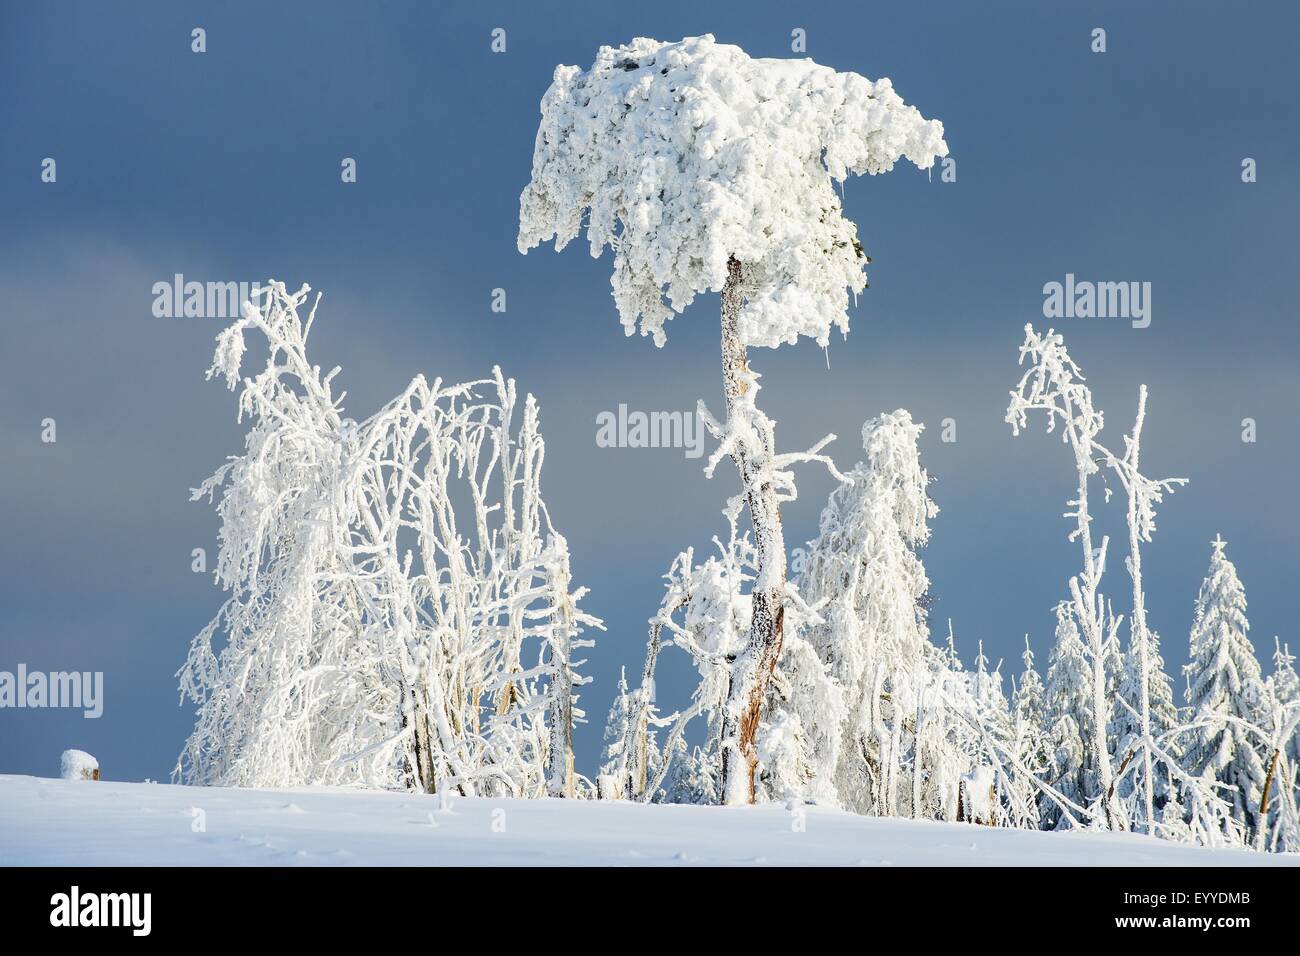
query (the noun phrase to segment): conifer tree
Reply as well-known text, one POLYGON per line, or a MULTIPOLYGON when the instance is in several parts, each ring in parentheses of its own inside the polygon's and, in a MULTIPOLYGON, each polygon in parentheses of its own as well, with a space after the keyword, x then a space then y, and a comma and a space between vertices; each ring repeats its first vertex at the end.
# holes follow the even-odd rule
POLYGON ((1265 772, 1256 740, 1247 727, 1262 725, 1268 693, 1248 633, 1245 592, 1232 563, 1226 556, 1223 538, 1215 538, 1208 572, 1198 594, 1190 640, 1191 661, 1184 669, 1187 680, 1186 700, 1190 708, 1191 729, 1186 754, 1188 772, 1203 778, 1213 777, 1230 788, 1234 817, 1254 833, 1265 772))
POLYGON ((1045 737, 1046 705, 1046 688, 1034 665, 1034 657, 1026 634, 1022 658, 1024 669, 1013 691, 1011 709, 1016 751, 1024 765, 1036 772, 1044 770, 1049 766, 1051 754, 1047 747, 1045 737))
MULTIPOLYGON (((1062 794, 1079 805, 1087 806, 1095 795, 1095 762, 1091 736, 1086 730, 1092 723, 1091 670, 1070 603, 1062 602, 1056 606, 1057 623, 1055 644, 1050 655, 1045 691, 1047 740, 1051 753, 1050 784, 1062 794)), ((1044 822, 1050 830, 1064 820, 1055 805, 1044 803, 1044 822)))

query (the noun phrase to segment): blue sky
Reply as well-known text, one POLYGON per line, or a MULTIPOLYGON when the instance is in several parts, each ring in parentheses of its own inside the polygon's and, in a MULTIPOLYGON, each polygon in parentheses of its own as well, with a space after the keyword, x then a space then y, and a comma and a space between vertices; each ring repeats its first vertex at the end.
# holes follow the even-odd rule
MULTIPOLYGON (((1123 3, 855 4, 539 4, 49 3, 0 11, 0 428, 5 454, 0 500, 0 670, 103 670, 106 713, 97 721, 66 711, 0 711, 0 772, 54 774, 64 747, 93 751, 111 779, 165 778, 192 722, 172 676, 221 599, 210 578, 189 571, 193 547, 215 548, 215 518, 187 492, 242 445, 232 395, 203 377, 220 320, 154 318, 151 286, 171 278, 305 281, 326 293, 313 339, 319 364, 342 364, 350 414, 364 416, 416 374, 477 378, 497 363, 539 398, 548 449, 544 488, 592 610, 609 625, 590 657, 578 767, 590 773, 620 665, 637 670, 663 572, 678 549, 707 546, 737 480, 723 468, 711 482, 678 450, 597 448, 595 414, 618 407, 668 411, 721 402, 716 297, 704 297, 670 324, 666 348, 623 337, 609 292, 609 257, 592 261, 584 246, 516 252, 518 197, 528 177, 539 102, 557 63, 589 65, 599 44, 710 33, 760 56, 789 56, 791 29, 806 30, 809 56, 837 69, 891 77, 905 99, 943 122, 959 176, 952 184, 909 168, 846 183, 845 205, 874 261, 848 337, 824 354, 811 343, 753 354, 781 446, 792 451, 835 431, 830 451, 844 468, 862 456, 857 438, 863 419, 902 406, 929 425, 921 446, 941 511, 924 558, 933 582, 935 634, 952 618, 962 656, 973 659, 977 641, 1012 674, 1026 632, 1044 664, 1056 604, 1078 562, 1062 517, 1072 480, 1068 453, 1038 428, 1015 440, 1002 420, 1025 322, 1042 325, 1042 284, 1065 277, 1152 282, 1152 326, 1138 331, 1119 319, 1057 321, 1106 413, 1112 445, 1131 424, 1139 382, 1151 388, 1143 462, 1152 473, 1192 479, 1162 510, 1157 540, 1144 551, 1149 611, 1171 669, 1184 663, 1193 603, 1215 533, 1222 533, 1247 589, 1255 645, 1266 659, 1276 633, 1299 648, 1295 584, 1300 518, 1291 490, 1299 465, 1296 380, 1300 131, 1296 4, 1123 3), (342 157, 358 160, 358 183, 340 183, 342 157), (1242 157, 1258 161, 1258 183, 1240 182, 1242 157), (1091 29, 1107 29, 1107 53, 1089 51, 1091 29), (957 442, 939 442, 939 422, 957 419, 957 442), (1258 442, 1240 441, 1242 418, 1258 420, 1258 442), (206 28, 208 52, 190 52, 193 27, 206 28), (57 159, 57 183, 39 181, 44 157, 57 159), (506 53, 489 51, 492 28, 507 30, 506 53), (490 311, 491 289, 507 289, 507 312, 490 311), (57 443, 39 441, 45 417, 57 420, 57 443)), ((812 535, 830 480, 810 467, 784 517, 791 546, 812 535)), ((671 665, 659 693, 668 705, 688 693, 685 670, 671 665)), ((1126 612, 1127 576, 1113 559, 1106 588, 1126 612)), ((1123 528, 1118 501, 1097 522, 1105 532, 1123 528)))

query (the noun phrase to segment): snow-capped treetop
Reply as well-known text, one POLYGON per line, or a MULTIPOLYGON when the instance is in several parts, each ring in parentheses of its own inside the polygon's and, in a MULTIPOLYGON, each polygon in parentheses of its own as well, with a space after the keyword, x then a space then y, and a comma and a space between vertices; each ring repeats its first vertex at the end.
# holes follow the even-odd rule
POLYGON ((1232 562, 1226 556, 1224 539, 1215 537, 1209 569, 1198 594, 1191 637, 1191 662, 1184 668, 1190 678, 1187 694, 1188 702, 1199 713, 1226 709, 1242 717, 1253 717, 1264 698, 1262 673, 1249 638, 1245 593, 1232 562))
POLYGON ((1012 701, 1012 717, 1022 723, 1027 733, 1032 733, 1036 736, 1041 729, 1045 716, 1045 688, 1042 680, 1035 667, 1033 654, 1026 633, 1025 638, 1025 651, 1020 655, 1025 667, 1021 679, 1014 687, 1012 701))
POLYGON ((1226 542, 1216 535, 1208 571, 1198 594, 1191 637, 1191 661, 1183 668, 1187 678, 1186 698, 1191 710, 1193 730, 1187 756, 1190 772, 1199 775, 1213 773, 1220 782, 1236 788, 1231 794, 1235 818, 1254 830, 1265 773, 1257 748, 1258 740, 1245 724, 1264 726, 1269 696, 1249 637, 1244 588, 1225 552, 1226 542))
POLYGON ((1300 700, 1300 679, 1295 668, 1295 656, 1290 653, 1289 646, 1281 643, 1279 638, 1275 636, 1275 653, 1273 657, 1274 671, 1268 681, 1271 692, 1278 703, 1284 705, 1296 700, 1300 700))
POLYGON ((924 426, 914 422, 907 410, 900 409, 865 422, 861 436, 868 460, 857 464, 843 484, 832 492, 820 517, 818 537, 809 543, 797 582, 804 599, 815 605, 825 601, 824 624, 810 638, 837 677, 856 690, 867 662, 873 655, 894 677, 922 666, 922 652, 929 636, 924 598, 930 584, 917 550, 929 540, 928 522, 939 510, 928 494, 929 476, 919 459, 918 440, 924 426))
POLYGON ((888 172, 902 156, 924 170, 947 153, 942 124, 905 104, 886 77, 875 81, 803 60, 751 58, 740 48, 706 35, 669 43, 641 37, 622 47, 602 47, 589 70, 560 65, 543 99, 531 180, 521 196, 519 249, 523 252, 554 237, 558 251, 579 234, 585 213, 592 255, 597 258, 607 245, 615 249, 613 292, 626 334, 652 335, 657 346, 665 342, 664 322, 687 307, 697 293, 724 288, 731 257, 743 264, 747 300, 739 321, 743 344, 775 347, 806 335, 826 346, 832 325, 847 333, 848 293, 864 289, 866 255, 831 183, 852 174, 888 172))

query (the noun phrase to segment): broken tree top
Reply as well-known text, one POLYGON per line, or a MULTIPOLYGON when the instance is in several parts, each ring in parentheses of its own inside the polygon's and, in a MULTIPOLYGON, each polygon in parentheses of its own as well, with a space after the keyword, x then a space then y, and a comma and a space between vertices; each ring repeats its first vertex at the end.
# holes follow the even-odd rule
POLYGON ((585 214, 592 255, 614 248, 613 290, 623 327, 665 343, 664 322, 689 305, 697 293, 723 289, 730 257, 742 262, 746 304, 739 320, 745 345, 778 346, 808 335, 824 346, 833 326, 847 334, 849 293, 864 289, 866 257, 832 183, 853 174, 887 172, 903 156, 923 170, 948 153, 940 121, 926 119, 895 92, 889 79, 871 80, 854 73, 836 71, 805 59, 758 59, 706 35, 669 43, 641 37, 622 47, 602 47, 589 70, 560 65, 542 101, 531 180, 522 195, 518 244, 522 252, 554 237, 559 250, 579 234, 585 214))

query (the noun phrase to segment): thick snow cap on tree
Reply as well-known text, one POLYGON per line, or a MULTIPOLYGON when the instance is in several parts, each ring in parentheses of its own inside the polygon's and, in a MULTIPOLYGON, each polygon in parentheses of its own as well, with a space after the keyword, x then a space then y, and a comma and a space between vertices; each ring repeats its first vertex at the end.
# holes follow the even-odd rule
POLYGON ((627 335, 637 330, 664 345, 666 321, 689 305, 697 293, 723 289, 732 256, 743 265, 746 302, 739 321, 744 345, 775 347, 808 335, 825 347, 832 327, 848 332, 848 293, 864 289, 866 258, 853 223, 844 217, 833 183, 853 174, 887 172, 903 156, 924 170, 947 153, 942 124, 905 104, 886 77, 874 82, 854 73, 841 73, 808 60, 760 59, 706 35, 669 43, 641 37, 622 47, 602 47, 589 70, 560 65, 543 99, 530 182, 522 194, 518 243, 521 253, 554 237, 558 251, 579 234, 585 213, 592 255, 597 258, 608 244, 615 250, 613 293, 627 335))

